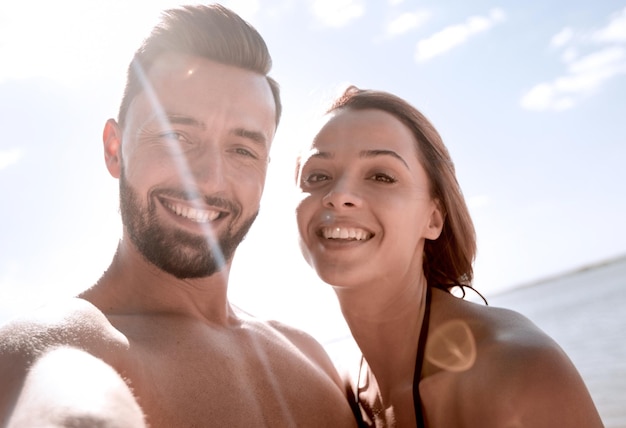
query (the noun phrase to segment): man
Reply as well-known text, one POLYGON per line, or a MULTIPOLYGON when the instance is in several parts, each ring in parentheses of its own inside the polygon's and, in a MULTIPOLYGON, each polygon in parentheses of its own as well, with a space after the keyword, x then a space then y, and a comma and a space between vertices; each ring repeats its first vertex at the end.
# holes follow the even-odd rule
POLYGON ((234 253, 257 215, 267 170, 270 146, 281 113, 278 85, 267 75, 272 63, 264 41, 254 29, 228 9, 216 5, 178 8, 169 11, 136 53, 130 66, 127 84, 117 121, 108 120, 103 133, 105 161, 110 174, 120 180, 120 206, 124 233, 110 267, 95 286, 83 292, 78 298, 49 306, 32 317, 14 321, 0 330, 0 420, 9 426, 149 426, 154 427, 237 426, 353 426, 355 422, 338 375, 323 348, 308 335, 280 324, 261 322, 231 306, 227 298, 228 275, 234 253))

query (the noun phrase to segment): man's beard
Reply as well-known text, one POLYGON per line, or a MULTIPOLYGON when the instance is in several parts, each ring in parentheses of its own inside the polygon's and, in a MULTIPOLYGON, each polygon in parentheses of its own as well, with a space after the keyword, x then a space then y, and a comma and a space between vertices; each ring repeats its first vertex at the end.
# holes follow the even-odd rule
MULTIPOLYGON (((159 224, 154 197, 150 197, 147 207, 142 206, 137 194, 127 181, 123 169, 120 178, 120 209, 123 223, 132 242, 147 261, 164 271, 180 279, 208 277, 221 270, 227 262, 231 261, 235 251, 246 235, 258 214, 258 210, 236 230, 232 230, 232 223, 219 237, 214 235, 210 230, 210 223, 205 224, 209 232, 203 236, 191 234, 182 230, 171 229, 159 224)), ((217 205, 227 206, 230 210, 230 216, 236 218, 240 210, 229 201, 218 198, 217 205)), ((164 191, 163 194, 183 196, 186 192, 164 191)))

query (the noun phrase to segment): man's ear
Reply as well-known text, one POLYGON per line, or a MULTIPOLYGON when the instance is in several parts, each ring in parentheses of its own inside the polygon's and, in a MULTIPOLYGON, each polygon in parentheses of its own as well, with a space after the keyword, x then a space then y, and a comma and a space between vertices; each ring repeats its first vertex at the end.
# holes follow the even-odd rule
POLYGON ((436 240, 440 235, 442 231, 445 219, 445 214, 442 209, 440 201, 437 199, 433 200, 433 205, 428 225, 427 225, 425 237, 430 240, 436 240))
POLYGON ((108 170, 113 177, 119 178, 121 173, 122 163, 121 154, 122 132, 117 122, 113 119, 108 119, 104 127, 103 134, 103 141, 105 162, 108 170))

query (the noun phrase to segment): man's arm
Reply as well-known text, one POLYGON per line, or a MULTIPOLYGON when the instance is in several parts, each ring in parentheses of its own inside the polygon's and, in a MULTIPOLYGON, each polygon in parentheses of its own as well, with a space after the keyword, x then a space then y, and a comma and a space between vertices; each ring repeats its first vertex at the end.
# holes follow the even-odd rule
POLYGON ((130 389, 116 371, 101 360, 83 351, 74 348, 62 347, 53 349, 43 354, 30 369, 24 380, 13 409, 8 412, 7 427, 12 428, 36 426, 57 427, 146 427, 142 412, 130 389))
POLYGON ((139 408, 129 388, 119 374, 107 362, 117 362, 127 344, 124 337, 112 327, 104 315, 88 302, 78 299, 72 299, 41 309, 27 317, 15 320, 0 327, 0 420, 0 426, 116 426, 113 419, 95 424, 97 419, 109 413, 123 418, 130 417, 126 426, 143 426, 136 424, 139 408), (110 413, 112 405, 116 408, 116 412, 110 413))

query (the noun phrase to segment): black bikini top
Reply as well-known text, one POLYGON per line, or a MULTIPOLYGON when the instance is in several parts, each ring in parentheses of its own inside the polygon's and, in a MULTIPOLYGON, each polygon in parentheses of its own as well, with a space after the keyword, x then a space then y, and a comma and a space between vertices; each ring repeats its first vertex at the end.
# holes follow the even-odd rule
MULTIPOLYGON (((426 286, 425 310, 423 319, 418 338, 418 344, 413 383, 413 391, 414 409, 418 428, 425 427, 422 408, 419 393, 419 385, 424 357, 424 351, 428 334, 431 298, 431 288, 426 286)), ((382 411, 382 407, 376 408, 361 402, 359 398, 361 390, 360 383, 364 360, 363 356, 361 356, 355 391, 352 396, 355 402, 353 409, 354 413, 357 418, 359 427, 374 427, 382 411)), ((367 389, 369 384, 365 384, 362 389, 367 389)))
POLYGON ((418 341, 417 353, 415 365, 413 384, 413 397, 416 422, 416 427, 421 428, 425 427, 421 402, 419 391, 419 383, 421 379, 421 375, 428 332, 430 314, 431 298, 431 287, 426 286, 425 311, 419 336, 418 341))
MULTIPOLYGON (((429 325, 431 305, 431 297, 432 293, 431 286, 427 286, 425 303, 425 311, 419 336, 413 383, 413 396, 416 421, 416 428, 425 428, 423 412, 419 390, 419 386, 423 364, 429 325)), ((486 305, 488 305, 486 298, 479 292, 469 285, 456 285, 462 289, 463 299, 465 296, 466 288, 470 289, 480 296, 486 305)), ((434 287, 450 293, 450 287, 435 285, 434 287)))

